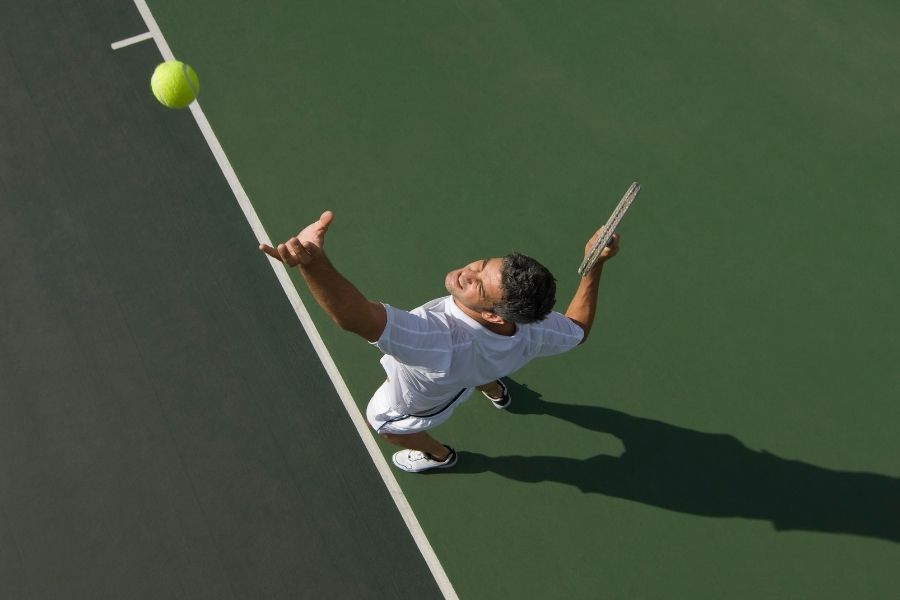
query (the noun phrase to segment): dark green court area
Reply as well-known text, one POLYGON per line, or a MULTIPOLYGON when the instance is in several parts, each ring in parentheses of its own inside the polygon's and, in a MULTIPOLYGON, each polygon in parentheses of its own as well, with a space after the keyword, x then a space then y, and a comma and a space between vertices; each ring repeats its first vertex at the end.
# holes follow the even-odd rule
POLYGON ((255 254, 255 240, 189 112, 172 113, 148 100, 148 72, 161 59, 152 41, 113 52, 109 43, 140 33, 143 24, 131 3, 104 2, 65 5, 48 2, 3 7, 0 61, 0 357, 0 597, 5 599, 334 598, 440 597, 439 592, 267 263, 255 254), (399 560, 414 577, 404 582, 381 578, 399 560))

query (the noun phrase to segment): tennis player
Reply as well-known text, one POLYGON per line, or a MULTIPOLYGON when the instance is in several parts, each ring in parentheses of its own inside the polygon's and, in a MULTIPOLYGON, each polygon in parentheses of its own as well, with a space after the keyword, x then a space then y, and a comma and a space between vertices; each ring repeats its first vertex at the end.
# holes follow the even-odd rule
MULTIPOLYGON (((382 303, 370 301, 331 264, 324 251, 325 235, 333 220, 333 212, 325 211, 319 219, 276 248, 262 244, 259 250, 291 267, 297 266, 316 301, 340 328, 359 335, 384 353, 381 362, 388 379, 376 390, 367 407, 367 419, 373 429, 387 441, 404 449, 393 455, 393 463, 402 470, 413 473, 455 466, 458 457, 454 449, 437 441, 427 431, 446 421, 476 388, 500 409, 507 408, 512 400, 501 378, 512 374, 533 359, 565 352, 584 342, 593 325, 603 264, 619 252, 618 234, 602 252, 595 266, 582 279, 564 315, 554 311, 556 283, 551 273, 534 259, 517 253, 477 260, 446 275, 444 284, 449 295, 431 301, 409 312, 382 303)), ((585 248, 586 255, 602 228, 589 240, 585 248)))

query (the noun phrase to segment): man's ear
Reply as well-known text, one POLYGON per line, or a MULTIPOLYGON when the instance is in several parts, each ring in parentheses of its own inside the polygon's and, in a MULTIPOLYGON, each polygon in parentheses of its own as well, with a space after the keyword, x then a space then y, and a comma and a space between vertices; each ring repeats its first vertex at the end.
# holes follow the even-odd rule
POLYGON ((481 317, 486 321, 497 325, 501 325, 506 324, 505 319, 495 313, 487 311, 481 311, 481 317))

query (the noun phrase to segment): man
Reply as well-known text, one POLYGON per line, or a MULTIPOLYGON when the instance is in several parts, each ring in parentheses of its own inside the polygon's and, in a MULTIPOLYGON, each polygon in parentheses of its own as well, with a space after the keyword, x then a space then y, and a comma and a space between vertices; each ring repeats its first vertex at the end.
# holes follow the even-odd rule
MULTIPOLYGON (((477 388, 499 408, 506 408, 512 400, 501 380, 535 358, 564 352, 585 341, 593 323, 603 264, 618 253, 619 235, 602 252, 594 268, 582 278, 565 314, 551 311, 555 301, 555 278, 534 259, 515 253, 503 257, 478 260, 446 274, 444 284, 450 295, 430 302, 409 312, 367 299, 354 285, 337 272, 324 253, 325 236, 334 216, 327 210, 319 219, 276 248, 261 244, 260 250, 289 266, 297 266, 316 301, 338 326, 362 337, 385 353, 381 361, 388 378, 374 394, 367 408, 367 418, 373 429, 389 442, 404 448, 393 456, 395 466, 411 473, 456 465, 456 451, 434 439, 427 431, 445 420, 477 388)), ((586 255, 602 230, 598 230, 585 246, 586 255)))

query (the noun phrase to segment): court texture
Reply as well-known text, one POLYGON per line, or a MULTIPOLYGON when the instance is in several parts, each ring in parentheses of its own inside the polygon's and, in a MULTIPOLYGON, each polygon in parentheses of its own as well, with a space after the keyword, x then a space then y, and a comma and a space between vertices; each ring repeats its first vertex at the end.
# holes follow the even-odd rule
POLYGON ((0 599, 400 598, 525 599, 892 599, 900 588, 900 262, 897 254, 900 219, 900 4, 883 0, 637 1, 254 2, 194 0, 4 1, 0 11, 0 599), (514 405, 504 412, 473 396, 435 435, 460 450, 456 469, 415 476, 387 467, 392 448, 367 431, 360 412, 384 376, 376 349, 333 325, 297 277, 257 251, 260 240, 282 241, 329 209, 336 215, 325 247, 334 264, 370 298, 408 309, 443 294, 443 274, 473 260, 518 251, 537 257, 557 275, 561 311, 572 296, 585 243, 634 180, 644 188, 620 227, 622 251, 604 270, 595 330, 584 347, 532 363, 509 379, 514 405), (201 80, 200 101, 183 111, 166 110, 149 93, 149 76, 160 61, 174 56, 194 66, 201 80))

